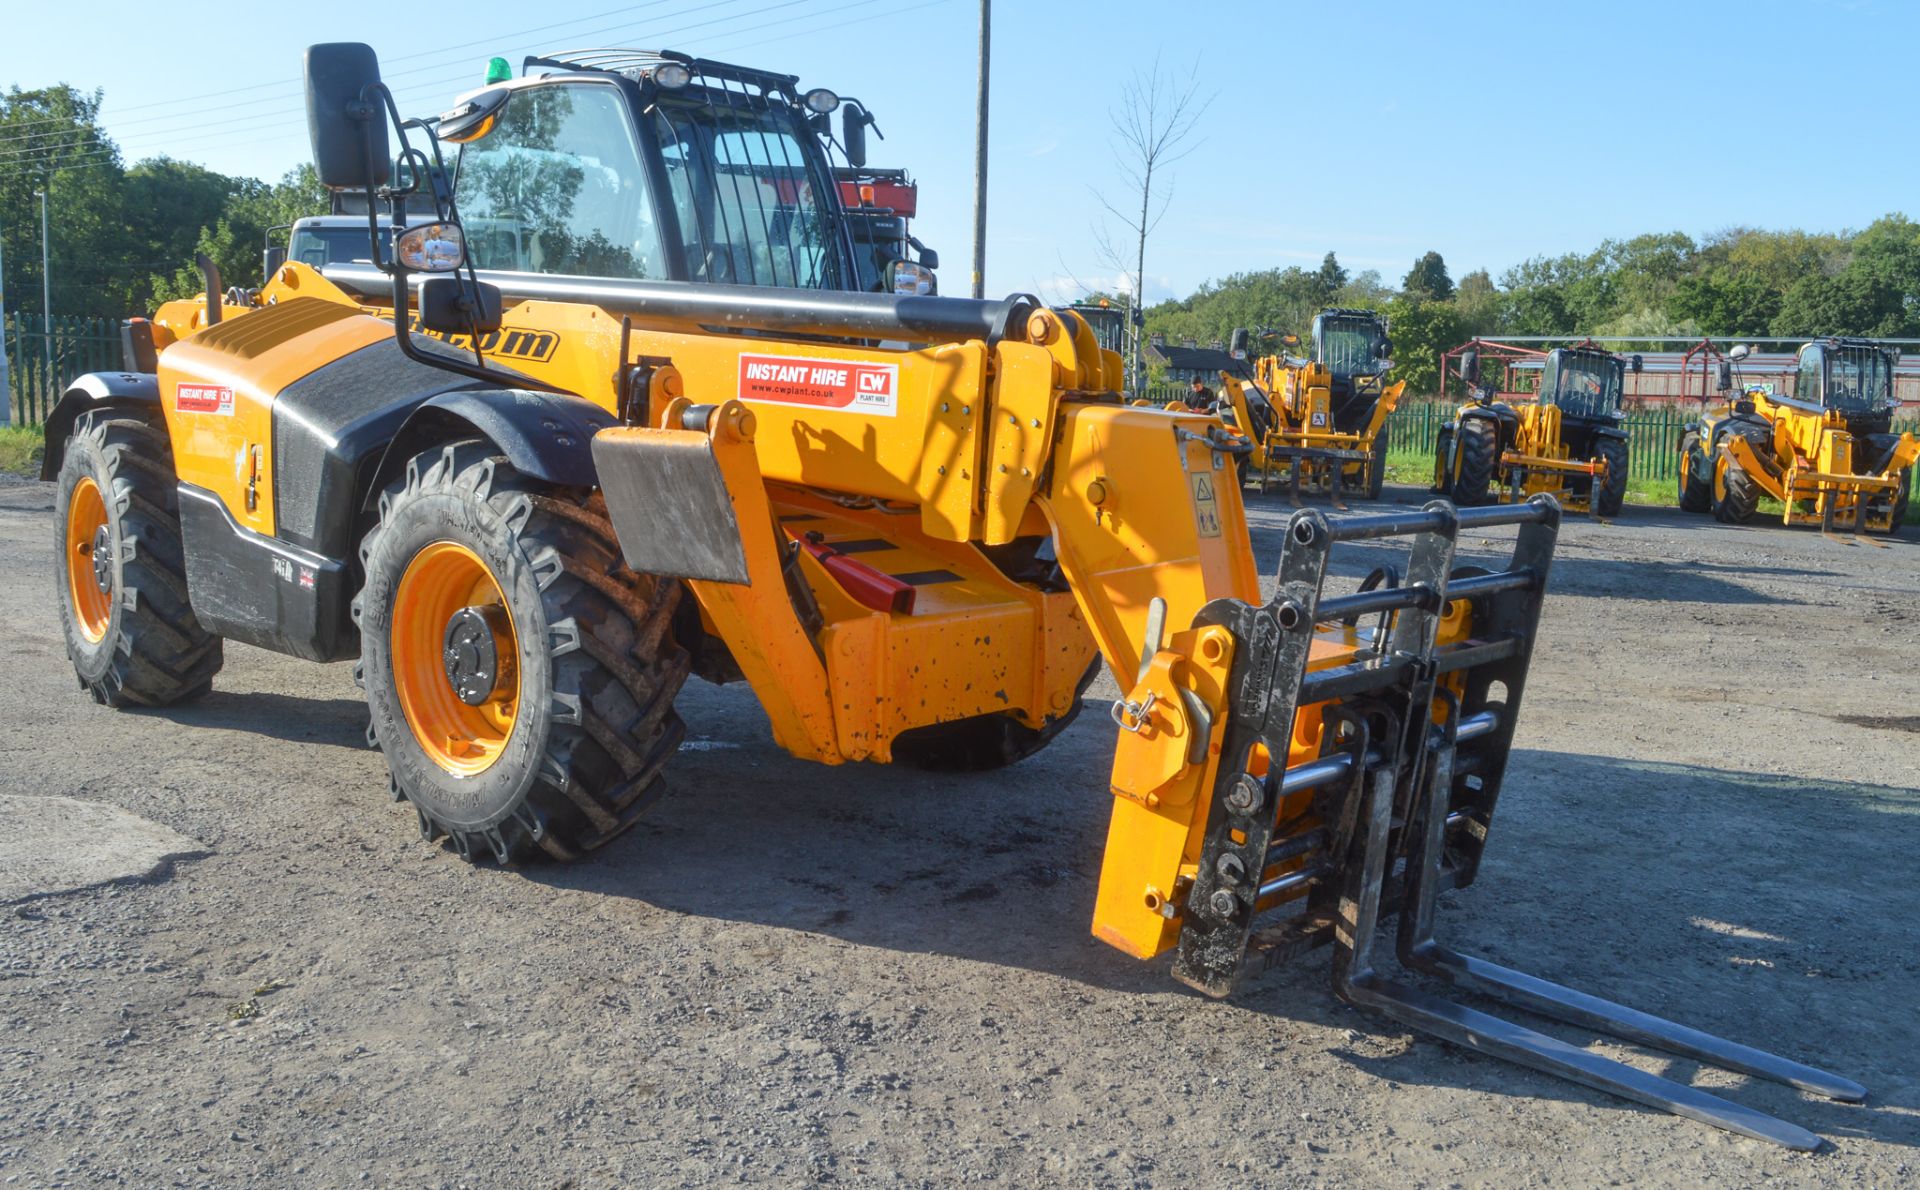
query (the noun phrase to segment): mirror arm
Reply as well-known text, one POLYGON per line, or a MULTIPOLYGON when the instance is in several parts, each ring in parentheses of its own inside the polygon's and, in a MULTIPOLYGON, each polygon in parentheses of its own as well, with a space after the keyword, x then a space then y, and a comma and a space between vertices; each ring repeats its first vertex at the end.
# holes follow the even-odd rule
MULTIPOLYGON (((397 260, 383 260, 379 249, 378 216, 375 207, 376 189, 367 185, 368 215, 371 253, 374 264, 390 275, 392 282, 393 318, 396 342, 405 357, 417 363, 476 379, 564 395, 578 395, 545 381, 526 375, 510 375, 486 367, 479 346, 480 334, 470 334, 477 362, 473 364, 424 352, 412 341, 409 273, 397 260)), ((389 90, 378 80, 365 87, 360 102, 349 107, 349 114, 366 121, 379 109, 368 96, 378 97, 401 134, 401 156, 416 152, 406 143, 406 127, 389 90), (365 106, 367 114, 357 110, 365 106)), ((462 289, 477 327, 478 302, 473 300, 473 288, 479 283, 468 258, 462 289)), ((388 187, 390 215, 396 238, 405 225, 405 210, 392 204, 394 188, 388 187)), ((368 178, 375 176, 372 139, 369 135, 362 142, 368 178)), ((457 222, 450 193, 446 193, 446 222, 457 222)), ((444 188, 434 185, 436 215, 439 211, 444 188)), ((436 141, 435 147, 436 167, 443 168, 436 141)))

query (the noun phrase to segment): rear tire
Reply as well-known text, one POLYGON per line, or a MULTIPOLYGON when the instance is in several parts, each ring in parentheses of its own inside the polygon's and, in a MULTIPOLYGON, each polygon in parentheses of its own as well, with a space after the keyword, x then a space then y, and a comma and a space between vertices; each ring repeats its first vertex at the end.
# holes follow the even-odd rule
POLYGON ((1718 522, 1729 524, 1744 524, 1752 521, 1758 506, 1760 491, 1758 485, 1732 457, 1723 441, 1716 452, 1711 511, 1718 522))
POLYGON ((1711 465, 1700 445, 1699 434, 1690 431, 1682 439, 1677 486, 1678 505, 1684 512, 1703 513, 1711 511, 1713 504, 1711 465))
POLYGON ((171 447, 165 431, 137 409, 106 409, 84 416, 67 441, 55 491, 56 596, 68 653, 80 684, 99 703, 115 707, 172 705, 205 695, 223 663, 223 641, 202 627, 190 606, 171 447))
POLYGON ((1596 515, 1609 518, 1618 516, 1623 507, 1629 479, 1630 456, 1629 445, 1626 441, 1613 438, 1601 438, 1597 444, 1597 455, 1606 461, 1606 474, 1603 482, 1596 486, 1594 509, 1596 515))
POLYGON ((1458 428, 1458 463, 1450 495, 1457 506, 1473 506, 1489 503, 1493 497, 1493 479, 1499 456, 1498 434, 1495 425, 1488 419, 1475 417, 1462 420, 1458 428))
POLYGON ((381 496, 378 522, 360 547, 367 580, 352 606, 362 637, 362 660, 356 671, 369 703, 371 736, 387 758, 394 796, 414 804, 425 839, 446 835, 463 859, 508 862, 540 855, 568 861, 617 837, 665 790, 661 772, 685 733, 672 704, 689 670, 689 658, 670 632, 681 589, 676 581, 638 575, 625 568, 599 494, 545 484, 517 472, 486 442, 466 441, 422 452, 381 496), (486 702, 469 705, 443 667, 455 652, 454 622, 470 613, 493 666, 480 669, 486 702))

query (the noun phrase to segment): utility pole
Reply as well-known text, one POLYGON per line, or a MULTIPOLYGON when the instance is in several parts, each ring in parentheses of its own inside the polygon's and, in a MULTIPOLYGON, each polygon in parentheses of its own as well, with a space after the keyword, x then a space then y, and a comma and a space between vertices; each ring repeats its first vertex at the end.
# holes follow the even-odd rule
POLYGON ((4 267, 4 236, 0 234, 0 428, 11 424, 12 401, 6 338, 4 267))
MULTIPOLYGON (((48 223, 48 197, 45 188, 34 192, 40 201, 43 298, 43 346, 46 369, 44 384, 53 385, 53 359, 52 346, 48 223)), ((46 185, 50 186, 50 174, 46 185)))
POLYGON ((972 281, 972 296, 977 299, 984 297, 984 277, 988 166, 987 155, 988 137, 990 59, 990 0, 981 0, 979 30, 978 76, 972 281))

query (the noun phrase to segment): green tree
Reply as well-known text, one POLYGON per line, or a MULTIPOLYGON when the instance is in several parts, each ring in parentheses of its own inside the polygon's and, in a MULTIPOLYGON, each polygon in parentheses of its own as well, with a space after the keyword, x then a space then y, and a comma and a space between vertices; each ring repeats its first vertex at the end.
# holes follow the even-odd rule
POLYGON ((1349 279, 1347 271, 1340 265, 1334 252, 1329 251, 1325 256, 1316 274, 1316 279, 1322 294, 1322 301, 1329 302, 1347 285, 1349 279))
POLYGON ((1454 304, 1461 321, 1464 337, 1469 338, 1491 335, 1499 329, 1505 312, 1505 301, 1486 270, 1480 268, 1461 277, 1455 289, 1454 304))
POLYGON ((1388 302, 1385 309, 1393 342, 1394 378, 1407 381, 1407 393, 1418 396, 1437 395, 1440 391, 1439 358, 1443 352, 1460 344, 1469 338, 1460 315, 1453 303, 1400 297, 1388 302))
POLYGON ((1857 335, 1873 337, 1894 337, 1908 330, 1902 294, 1883 281, 1860 273, 1848 272, 1836 277, 1816 275, 1804 277, 1787 290, 1770 328, 1774 336, 1808 338, 1826 335, 1857 335))
POLYGON ((1769 334, 1774 319, 1780 312, 1782 295, 1753 274, 1715 271, 1680 279, 1669 296, 1666 309, 1675 320, 1692 325, 1703 335, 1724 336, 1759 336, 1769 334))
POLYGON ((1418 259, 1403 280, 1402 287, 1406 296, 1410 299, 1432 301, 1447 301, 1453 296, 1454 286, 1450 278, 1443 258, 1438 252, 1429 251, 1418 259))
POLYGON ((34 192, 46 192, 54 311, 61 314, 115 314, 124 306, 129 253, 120 194, 122 172, 118 152, 97 125, 100 94, 86 94, 64 84, 35 90, 12 89, 0 99, 0 227, 6 263, 9 301, 13 309, 40 309, 42 287, 39 201, 34 192))

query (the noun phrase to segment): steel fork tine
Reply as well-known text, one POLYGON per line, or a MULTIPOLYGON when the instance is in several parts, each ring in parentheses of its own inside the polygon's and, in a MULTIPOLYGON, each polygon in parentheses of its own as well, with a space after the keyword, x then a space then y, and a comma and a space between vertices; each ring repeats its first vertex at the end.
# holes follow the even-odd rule
POLYGON ((1347 864, 1336 927, 1335 990, 1343 999, 1462 1046, 1512 1061, 1598 1090, 1796 1151, 1816 1151, 1824 1142, 1804 1128, 1574 1046, 1497 1017, 1379 977, 1371 968, 1370 955, 1387 855, 1392 797, 1391 781, 1370 782, 1365 798, 1359 856, 1347 864))
POLYGON ((1440 944, 1433 937, 1433 912, 1456 749, 1450 741, 1435 749, 1418 823, 1419 831, 1408 856, 1409 904, 1403 912, 1397 953, 1404 965, 1540 1014, 1738 1072, 1778 1082, 1841 1101, 1857 1102, 1866 1098, 1865 1088, 1849 1079, 1472 956, 1463 955, 1440 944))

